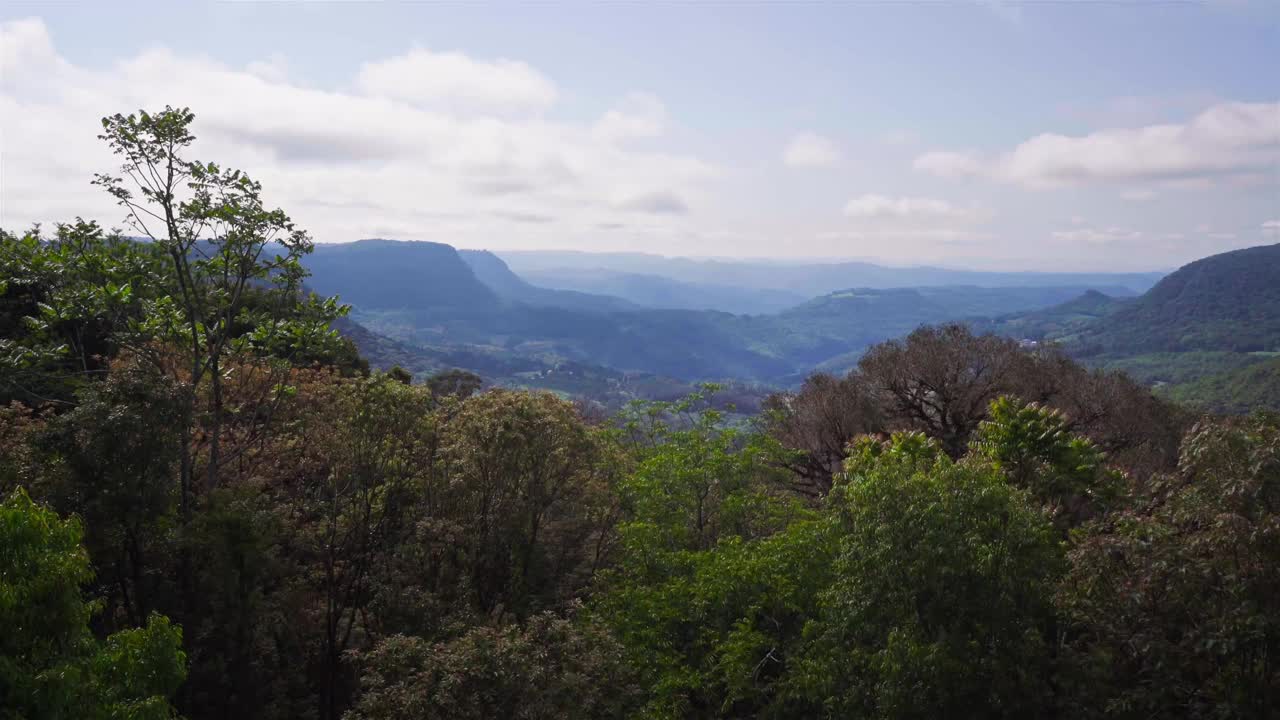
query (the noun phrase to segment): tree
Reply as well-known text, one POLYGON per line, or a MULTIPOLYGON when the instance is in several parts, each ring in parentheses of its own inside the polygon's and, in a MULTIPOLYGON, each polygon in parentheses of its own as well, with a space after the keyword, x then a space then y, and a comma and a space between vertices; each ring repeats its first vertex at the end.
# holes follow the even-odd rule
POLYGON ((820 372, 808 377, 798 392, 772 394, 763 407, 764 431, 791 452, 781 453, 781 464, 797 477, 790 487, 808 496, 817 497, 830 491, 835 474, 839 471, 845 457, 848 444, 857 436, 885 430, 885 418, 877 400, 860 374, 852 373, 841 379, 820 372))
POLYGON ((423 510, 420 499, 430 492, 436 469, 437 432, 427 391, 419 386, 407 386, 385 375, 349 380, 321 374, 313 381, 304 383, 287 419, 293 431, 279 439, 281 451, 271 472, 277 475, 289 524, 285 552, 301 561, 298 583, 304 591, 312 624, 302 632, 314 639, 315 649, 309 657, 322 718, 337 718, 349 699, 353 680, 341 657, 352 647, 364 647, 377 632, 378 617, 369 612, 401 543, 411 537, 414 514, 423 510))
POLYGON ((1033 402, 1045 400, 1040 389, 1027 387, 1026 379, 1033 360, 1012 341, 991 335, 975 336, 961 323, 918 328, 903 340, 891 340, 874 347, 863 356, 858 367, 873 389, 882 394, 888 414, 897 428, 919 430, 936 439, 953 458, 964 454, 970 434, 984 417, 989 404, 1001 394, 1015 394, 1033 402))
MULTIPOLYGON (((149 308, 137 331, 181 352, 181 379, 197 394, 207 384, 209 409, 202 422, 209 439, 203 490, 216 488, 222 457, 222 428, 225 413, 224 374, 229 357, 257 352, 284 356, 317 344, 338 342, 328 323, 344 311, 334 300, 302 299, 302 281, 307 274, 299 260, 312 249, 310 238, 281 210, 266 209, 259 184, 243 172, 185 158, 184 153, 196 139, 189 129, 195 115, 188 110, 167 107, 162 112, 111 116, 102 119, 102 138, 123 161, 118 175, 98 174, 94 182, 107 190, 127 212, 126 223, 153 243, 167 259, 165 292, 149 308)), ((180 480, 183 516, 189 516, 195 469, 190 435, 182 442, 180 480)))
POLYGON ((82 387, 75 395, 76 406, 51 420, 35 444, 40 458, 41 474, 35 481, 43 497, 60 512, 76 514, 86 525, 85 544, 98 569, 95 586, 108 603, 103 621, 107 626, 141 626, 153 610, 161 610, 172 597, 171 581, 178 499, 173 477, 178 461, 180 428, 185 416, 185 400, 175 382, 145 364, 121 357, 103 380, 82 387))
POLYGON ((477 626, 454 640, 432 643, 416 637, 396 636, 385 639, 372 650, 352 657, 361 668, 362 697, 345 716, 346 720, 484 720, 507 717, 516 720, 550 720, 569 717, 599 720, 627 718, 638 703, 639 689, 620 646, 603 627, 584 621, 564 620, 548 612, 531 616, 525 624, 500 627, 477 626))
POLYGON ((729 425, 722 413, 708 407, 705 392, 680 401, 633 406, 619 435, 634 464, 616 486, 622 509, 616 563, 605 576, 594 608, 622 641, 647 690, 645 718, 786 716, 798 708, 778 693, 779 679, 785 675, 830 567, 828 527, 793 498, 774 495, 776 469, 767 466, 760 437, 729 425))
POLYGON ((991 403, 987 419, 980 424, 971 441, 971 456, 988 462, 1014 486, 1026 490, 1041 504, 1063 532, 1103 513, 1117 504, 1122 490, 1122 483, 1118 473, 1104 466, 1104 455, 1089 439, 1069 432, 1070 423, 1063 413, 1036 404, 1022 405, 1012 397, 1004 396, 991 403))
POLYGON ((1185 439, 1178 473, 1154 478, 1124 510, 1098 520, 1080 534, 1069 555, 1070 570, 1059 587, 1058 602, 1071 625, 1068 649, 1073 662, 1068 711, 1075 717, 1121 717, 1250 718, 1270 716, 1280 704, 1280 534, 1280 418, 1259 416, 1250 419, 1201 423, 1185 439))
POLYGON ((606 456, 597 436, 582 422, 572 404, 549 394, 494 390, 466 399, 441 430, 441 453, 447 488, 432 505, 431 514, 457 522, 477 611, 526 617, 532 612, 555 607, 574 597, 590 580, 599 562, 608 511, 600 496, 606 491, 603 461, 606 456))
POLYGON ((25 718, 113 720, 158 720, 175 717, 169 700, 185 677, 185 657, 181 650, 181 631, 162 616, 152 615, 143 628, 118 632, 99 643, 90 632, 89 621, 96 607, 82 598, 79 586, 91 577, 88 557, 80 543, 81 531, 78 521, 61 519, 54 512, 35 503, 20 488, 0 505, 0 622, 6 630, 0 637, 0 717, 16 720, 25 718))
POLYGON ((426 383, 433 395, 440 398, 453 397, 464 399, 478 392, 484 386, 484 380, 478 375, 464 370, 454 369, 435 374, 427 379, 426 383))
POLYGON ((107 373, 107 362, 121 348, 122 332, 142 318, 158 284, 159 256, 153 249, 105 232, 95 223, 78 220, 74 223, 59 224, 53 237, 45 237, 38 226, 18 237, 0 229, 0 404, 15 399, 34 406, 51 405, 60 408, 72 405, 74 389, 107 373))
POLYGON ((950 461, 939 444, 917 434, 897 434, 886 444, 865 438, 854 448, 831 502, 842 528, 833 568, 834 581, 821 597, 822 610, 805 632, 812 644, 790 682, 792 692, 821 701, 827 716, 854 718, 985 717, 1034 717, 1049 696, 1047 622, 1051 615, 1051 592, 1061 558, 1051 524, 1024 492, 1010 486, 998 472, 979 463, 950 461))

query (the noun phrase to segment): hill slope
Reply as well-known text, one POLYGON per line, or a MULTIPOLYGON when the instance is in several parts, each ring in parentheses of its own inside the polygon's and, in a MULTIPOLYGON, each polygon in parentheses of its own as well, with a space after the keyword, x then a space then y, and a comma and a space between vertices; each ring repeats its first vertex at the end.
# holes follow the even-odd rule
POLYGON ((1021 339, 1040 341, 1050 339, 1060 342, 1068 342, 1076 338, 1078 334, 1096 321, 1114 313, 1133 300, 1129 297, 1117 298, 1095 290, 1090 290, 1079 296, 1058 305, 1038 310, 998 316, 991 319, 972 323, 975 329, 1021 339))
POLYGON ((371 239, 339 244, 317 244, 313 253, 304 260, 312 275, 308 282, 318 293, 340 295, 343 301, 360 308, 458 307, 473 310, 495 310, 503 303, 498 295, 478 280, 453 247, 439 243, 371 239))
POLYGON ((977 330, 989 330, 1019 338, 1052 341, 1062 346, 1067 352, 1095 366, 1124 371, 1180 401, 1211 410, 1233 412, 1261 408, 1276 409, 1276 365, 1269 357, 1280 349, 1280 245, 1267 245, 1219 254, 1195 261, 1166 276, 1144 295, 1132 300, 1117 300, 1093 293, 1059 306, 1038 311, 1018 313, 973 323, 977 330))
POLYGON ((1244 413, 1260 409, 1280 412, 1280 357, 1271 357, 1260 362, 1213 375, 1168 389, 1168 395, 1174 400, 1190 406, 1221 413, 1244 413))
POLYGON ((458 255, 470 267, 476 278, 502 298, 535 306, 554 307, 591 312, 610 312, 639 308, 635 303, 614 296, 535 286, 513 273, 503 260, 489 251, 477 250, 459 250, 458 255))
POLYGON ((1190 263, 1167 276, 1141 297, 1085 328, 1079 340, 1091 353, 1118 354, 1204 350, 1243 352, 1280 350, 1280 244, 1244 249, 1212 256, 1190 263))

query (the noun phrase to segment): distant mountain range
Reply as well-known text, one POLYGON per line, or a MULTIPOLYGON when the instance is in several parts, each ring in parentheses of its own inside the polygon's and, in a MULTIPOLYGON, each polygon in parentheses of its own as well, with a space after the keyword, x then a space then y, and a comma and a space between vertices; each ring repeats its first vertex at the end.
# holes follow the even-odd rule
POLYGON ((851 261, 826 263, 675 258, 639 253, 592 253, 569 251, 495 251, 516 274, 527 279, 542 278, 546 286, 561 287, 546 281, 563 277, 575 277, 580 271, 655 276, 685 283, 704 284, 743 289, 765 289, 789 292, 809 298, 853 287, 879 289, 957 285, 988 287, 1025 287, 1080 286, 1094 288, 1124 288, 1128 294, 1145 292, 1162 277, 1164 273, 1065 273, 972 271, 923 266, 917 267, 889 267, 866 262, 851 261))
POLYGON ((925 324, 964 319, 979 330, 1055 345, 1093 366, 1123 370, 1180 400, 1212 410, 1280 409, 1280 244, 1209 256, 1161 278, 1158 274, 987 273, 929 268, 886 268, 865 263, 806 265, 672 259, 643 255, 461 251, 440 243, 366 240, 320 247, 307 259, 313 288, 354 305, 353 317, 341 327, 377 365, 398 364, 420 374, 455 366, 472 370, 497 383, 538 387, 620 403, 631 397, 675 396, 702 380, 733 380, 748 404, 772 387, 795 385, 814 370, 843 372, 854 366, 865 348, 925 324), (896 279, 917 283, 912 287, 877 287, 896 279), (837 278, 850 281, 832 291, 837 278))
MULTIPOLYGON (((1044 286, 1025 283, 997 287, 955 286, 847 289, 815 296, 645 276, 639 287, 632 274, 606 272, 584 285, 600 292, 544 288, 515 273, 496 255, 481 251, 460 251, 439 243, 368 240, 338 245, 320 245, 308 260, 312 287, 323 294, 336 294, 354 306, 353 321, 373 335, 387 338, 380 349, 403 357, 406 347, 424 350, 423 368, 455 358, 471 363, 466 367, 508 378, 568 363, 614 372, 667 377, 683 382, 709 379, 791 384, 816 367, 840 369, 852 364, 864 348, 927 323, 1045 308, 1080 295, 1093 287, 1087 284, 1044 286), (755 314, 737 314, 707 309, 719 304, 742 308, 754 302, 755 314), (759 311, 790 306, 770 314, 759 311)), ((1097 285, 1117 293, 1128 292, 1124 276, 1102 275, 1097 285)))

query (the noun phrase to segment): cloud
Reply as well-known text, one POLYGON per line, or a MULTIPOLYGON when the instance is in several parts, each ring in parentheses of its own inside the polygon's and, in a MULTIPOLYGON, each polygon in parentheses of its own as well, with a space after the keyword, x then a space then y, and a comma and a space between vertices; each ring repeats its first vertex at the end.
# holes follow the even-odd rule
POLYGON ((499 211, 494 213, 497 217, 518 223, 533 224, 537 224, 550 223, 556 221, 553 217, 536 213, 532 213, 512 211, 499 211))
POLYGON ((117 227, 124 215, 104 192, 88 185, 93 173, 114 170, 120 163, 98 139, 100 117, 117 112, 187 106, 197 114, 193 129, 198 139, 188 156, 243 169, 263 183, 266 202, 286 209, 297 223, 324 242, 372 236, 428 237, 462 245, 482 245, 520 221, 519 243, 588 241, 598 224, 626 222, 638 210, 655 216, 646 232, 666 237, 679 231, 691 198, 722 171, 694 155, 634 147, 623 140, 660 133, 666 117, 659 98, 630 94, 592 121, 556 120, 555 86, 527 64, 413 50, 361 66, 354 87, 305 87, 288 80, 286 59, 278 56, 232 68, 199 55, 156 48, 91 68, 74 65, 59 55, 44 25, 37 20, 0 23, 0 117, 4 118, 3 163, 0 167, 0 220, 7 228, 84 216, 117 227), (459 75, 441 80, 435 73, 455 69, 459 75))
POLYGON ((434 52, 416 47, 403 55, 364 64, 360 67, 356 81, 357 88, 365 94, 408 102, 417 105, 452 109, 507 112, 545 109, 553 104, 558 91, 551 81, 525 63, 502 59, 487 61, 477 60, 456 52, 434 52))
POLYGON ((246 71, 268 82, 279 83, 286 82, 288 75, 288 60, 279 52, 271 54, 268 59, 251 61, 246 66, 246 71))
POLYGON ((59 63, 52 41, 43 22, 37 19, 24 19, 4 23, 0 28, 2 42, 0 42, 0 83, 27 67, 44 66, 59 63))
POLYGON ((929 245, 941 244, 946 245, 956 245, 969 244, 984 240, 992 240, 995 236, 990 233, 968 230, 941 228, 897 229, 876 228, 878 229, 826 231, 817 234, 818 239, 829 241, 849 241, 876 242, 880 241, 909 242, 913 241, 929 245))
POLYGON ((803 132, 794 136, 788 143, 784 149, 782 158, 785 165, 796 168, 806 168, 829 167, 837 165, 841 158, 841 154, 834 142, 822 136, 809 132, 803 132))
POLYGON ((657 191, 626 197, 616 203, 616 207, 625 210, 650 214, 667 215, 685 215, 689 210, 687 203, 678 195, 669 191, 657 191))
POLYGON ((1264 221, 1260 226, 1261 234, 1265 237, 1273 239, 1280 239, 1280 219, 1264 221))
POLYGON ((844 208, 844 214, 849 217, 863 220, 898 221, 928 221, 979 222, 988 218, 991 213, 973 208, 960 207, 943 200, 919 197, 892 197, 876 194, 865 194, 848 201, 844 208))
POLYGON ((1106 245, 1143 240, 1144 232, 1114 227, 1094 228, 1090 227, 1056 231, 1051 234, 1054 239, 1073 244, 1106 245))
POLYGON ((936 151, 919 155, 914 164, 917 169, 943 177, 984 177, 1030 187, 1047 187, 1140 181, 1169 182, 1256 175, 1280 162, 1280 103, 1228 102, 1214 105, 1184 123, 1102 130, 1079 136, 1045 133, 1026 140, 1008 151, 990 157, 971 151, 936 151))
POLYGON ((656 137, 662 134, 666 123, 666 109, 660 99, 649 93, 632 93, 627 96, 615 107, 607 111, 596 124, 593 131, 596 137, 607 141, 618 142, 634 139, 656 137))

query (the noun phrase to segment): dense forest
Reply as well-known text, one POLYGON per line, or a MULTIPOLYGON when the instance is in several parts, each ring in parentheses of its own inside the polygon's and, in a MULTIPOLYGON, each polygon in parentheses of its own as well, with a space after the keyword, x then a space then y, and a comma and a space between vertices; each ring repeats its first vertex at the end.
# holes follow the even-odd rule
POLYGON ((1258 409, 1280 411, 1280 380, 1275 359, 1280 352, 1280 245, 1271 244, 1218 254, 1192 262, 1163 278, 1138 298, 1112 298, 1096 291, 1054 307, 1005 315, 972 323, 975 329, 1052 344, 1091 366, 1124 371, 1167 396, 1189 406, 1214 412, 1237 413, 1258 409))
POLYGON ((729 411, 711 384, 680 400, 633 403, 615 415, 547 393, 483 387, 480 377, 456 370, 418 381, 405 370, 376 371, 338 331, 349 308, 311 291, 303 261, 313 244, 245 173, 190 159, 192 113, 171 109, 103 119, 103 136, 123 165, 95 180, 129 216, 128 238, 86 220, 0 235, 0 674, 0 717, 137 719, 346 718, 1263 718, 1280 704, 1280 416, 1195 416, 1121 373, 1087 369, 1061 353, 955 324, 930 325, 870 348, 847 375, 812 374, 796 391, 774 393, 751 420, 729 411))

